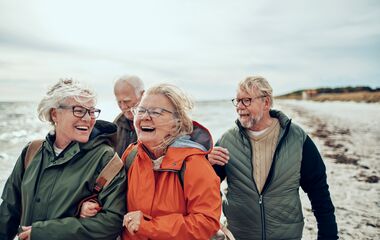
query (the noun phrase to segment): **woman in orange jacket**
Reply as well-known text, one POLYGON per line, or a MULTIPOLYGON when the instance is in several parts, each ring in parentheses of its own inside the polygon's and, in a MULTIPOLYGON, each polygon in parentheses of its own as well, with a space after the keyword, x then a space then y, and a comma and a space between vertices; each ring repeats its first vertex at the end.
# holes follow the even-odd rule
POLYGON ((137 144, 129 146, 122 156, 124 161, 132 154, 129 158, 135 156, 128 172, 127 213, 124 217, 122 239, 208 239, 218 231, 221 211, 220 182, 206 158, 213 145, 211 136, 207 129, 190 119, 188 112, 192 107, 192 102, 181 90, 174 86, 166 84, 162 84, 151 88, 145 93, 138 107, 133 109, 134 117, 134 124, 138 138, 137 144))

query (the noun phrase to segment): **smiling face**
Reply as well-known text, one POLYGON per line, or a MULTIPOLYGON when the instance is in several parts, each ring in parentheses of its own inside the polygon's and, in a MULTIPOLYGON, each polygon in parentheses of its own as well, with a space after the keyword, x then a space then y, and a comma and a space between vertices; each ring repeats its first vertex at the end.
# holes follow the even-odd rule
MULTIPOLYGON (((83 143, 88 142, 90 134, 95 124, 96 120, 88 115, 88 111, 81 119, 73 115, 72 108, 64 108, 66 109, 58 108, 53 108, 51 111, 51 117, 55 124, 55 128, 56 136, 55 145, 59 148, 64 148, 69 145, 71 141, 75 141, 83 143)), ((93 100, 83 103, 77 102, 74 98, 70 98, 65 101, 63 105, 68 106, 82 106, 88 109, 95 107, 95 101, 93 100)))
POLYGON ((149 115, 148 112, 143 112, 135 114, 134 123, 139 142, 142 142, 153 154, 162 146, 164 142, 167 137, 172 135, 175 131, 176 127, 176 119, 173 114, 175 110, 173 105, 167 97, 161 94, 151 94, 147 95, 145 93, 139 105, 139 108, 150 111, 155 111, 156 113, 149 115), (156 110, 163 109, 167 111, 158 111, 156 110), (157 112, 160 112, 158 115, 157 112))
POLYGON ((236 97, 238 99, 249 98, 253 98, 249 106, 244 106, 244 104, 240 101, 236 107, 236 111, 238 114, 238 118, 240 122, 243 127, 251 130, 258 131, 263 130, 265 127, 269 118, 269 114, 270 104, 267 98, 254 98, 261 95, 258 90, 253 90, 251 94, 241 89, 238 89, 236 97))
POLYGON ((133 120, 133 115, 131 111, 131 108, 135 107, 139 102, 141 98, 141 96, 137 96, 134 87, 128 83, 124 82, 118 82, 114 89, 114 93, 119 107, 125 117, 130 120, 133 120))

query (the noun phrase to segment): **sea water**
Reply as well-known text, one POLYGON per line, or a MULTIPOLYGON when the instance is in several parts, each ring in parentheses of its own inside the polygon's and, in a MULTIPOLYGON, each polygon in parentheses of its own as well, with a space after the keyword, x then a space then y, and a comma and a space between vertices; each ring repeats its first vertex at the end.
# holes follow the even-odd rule
MULTIPOLYGON (((318 129, 314 125, 323 124, 332 132, 341 129, 350 133, 342 136, 337 135, 329 136, 344 145, 347 154, 359 159, 359 165, 341 164, 336 164, 333 158, 323 157, 326 166, 331 195, 336 208, 336 215, 341 239, 374 239, 380 235, 380 229, 378 224, 380 220, 380 183, 370 183, 360 180, 363 176, 379 176, 380 170, 380 125, 378 119, 380 119, 380 103, 371 104, 348 102, 322 102, 278 100, 275 104, 274 108, 282 110, 298 124, 309 134, 318 129)), ((47 123, 42 123, 37 116, 37 103, 7 102, 0 102, 0 191, 1 193, 6 180, 10 174, 16 161, 24 146, 31 140, 44 137, 52 127, 47 123)), ((214 138, 214 142, 228 129, 234 125, 236 114, 231 101, 211 101, 209 102, 197 102, 192 113, 192 118, 208 128, 214 138)), ((305 217, 304 239, 316 239, 316 224, 307 195, 300 191, 305 217)), ((99 119, 111 121, 116 117, 119 112, 117 105, 114 101, 99 102, 98 106, 102 111, 99 119)), ((325 139, 319 139, 312 136, 322 156, 328 153, 334 153, 335 149, 324 145, 325 139)))
MULTIPOLYGON (((31 140, 45 137, 52 127, 49 123, 44 123, 39 120, 37 115, 37 103, 33 102, 0 102, 0 192, 2 192, 5 182, 10 174, 17 159, 25 145, 31 140)), ((210 131, 215 141, 220 137, 223 132, 233 125, 235 117, 233 105, 230 101, 206 101, 202 102, 197 102, 191 114, 192 118, 196 121, 207 127, 210 131)), ((111 121, 118 115, 120 111, 115 101, 105 101, 100 103, 96 106, 101 109, 99 119, 111 121)))

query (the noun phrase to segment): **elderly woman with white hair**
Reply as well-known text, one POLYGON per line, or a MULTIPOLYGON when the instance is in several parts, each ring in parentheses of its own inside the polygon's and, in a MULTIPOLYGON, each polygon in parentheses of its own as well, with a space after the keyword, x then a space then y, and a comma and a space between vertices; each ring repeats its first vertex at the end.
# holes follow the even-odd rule
POLYGON ((95 107, 96 97, 92 90, 75 81, 69 79, 60 81, 50 88, 46 95, 39 104, 38 111, 41 120, 50 122, 54 128, 43 141, 28 165, 26 165, 27 153, 30 145, 26 146, 17 161, 13 171, 7 181, 2 196, 2 201, 0 209, 0 239, 13 239, 17 233, 20 239, 116 239, 120 231, 125 209, 125 171, 119 171, 109 184, 99 192, 96 199, 102 207, 94 218, 80 218, 76 216, 78 206, 82 200, 93 194, 93 190, 98 176, 108 163, 114 159, 113 141, 116 133, 116 125, 105 121, 97 120, 100 110, 95 107))
POLYGON ((211 136, 207 129, 190 119, 188 112, 192 107, 192 102, 181 90, 174 86, 166 84, 161 84, 147 90, 138 106, 133 109, 134 116, 134 124, 138 138, 138 145, 131 145, 124 153, 122 159, 126 160, 133 151, 138 151, 131 164, 128 173, 127 208, 128 212, 124 217, 124 223, 123 239, 208 239, 216 233, 219 228, 219 220, 221 212, 220 182, 206 158, 213 145, 211 136))
MULTIPOLYGON (((207 129, 198 123, 190 119, 188 112, 193 106, 192 102, 181 90, 174 86, 166 84, 161 84, 147 90, 138 106, 133 109, 134 117, 134 124, 138 138, 137 145, 130 145, 124 153, 122 157, 126 165, 128 178, 127 197, 127 213, 124 217, 124 227, 122 239, 209 239, 218 231, 221 212, 220 182, 206 158, 207 154, 211 151, 213 145, 211 136, 207 129)), ((94 215, 88 212, 90 208, 86 202, 82 208, 82 213, 87 216, 94 215)), ((97 204, 92 204, 92 209, 97 204)))

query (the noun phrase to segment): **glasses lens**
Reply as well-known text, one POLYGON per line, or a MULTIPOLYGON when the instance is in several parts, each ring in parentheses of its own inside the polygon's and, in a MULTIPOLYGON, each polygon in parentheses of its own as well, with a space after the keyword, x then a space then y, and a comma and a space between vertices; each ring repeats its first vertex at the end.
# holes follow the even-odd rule
POLYGON ((244 98, 243 97, 242 102, 245 107, 248 107, 251 103, 251 98, 244 98))
POLYGON ((88 110, 83 107, 78 106, 74 106, 73 109, 73 115, 80 118, 84 117, 84 115, 88 112, 86 111, 88 110))
POLYGON ((136 116, 142 116, 147 110, 145 108, 139 107, 135 107, 137 108, 132 108, 132 113, 136 116))
POLYGON ((99 109, 91 109, 93 110, 89 110, 90 116, 91 118, 95 118, 95 119, 99 117, 101 110, 99 109))
POLYGON ((231 100, 233 105, 235 106, 239 105, 237 104, 238 102, 236 98, 235 98, 231 100))
POLYGON ((150 116, 153 118, 157 118, 161 116, 164 111, 164 109, 158 108, 155 108, 151 109, 148 111, 150 116))
POLYGON ((85 107, 79 106, 74 106, 73 109, 73 114, 74 116, 79 118, 83 118, 87 113, 88 111, 89 116, 93 119, 95 119, 99 117, 101 110, 96 108, 86 109, 85 107))

